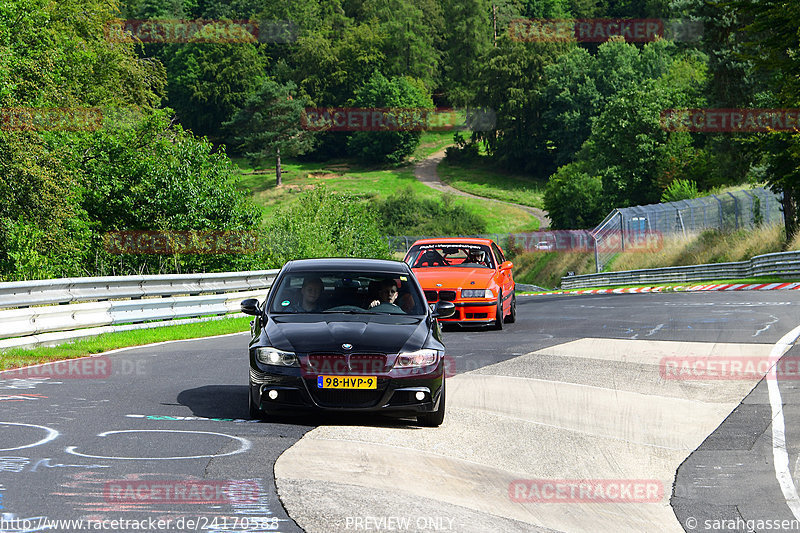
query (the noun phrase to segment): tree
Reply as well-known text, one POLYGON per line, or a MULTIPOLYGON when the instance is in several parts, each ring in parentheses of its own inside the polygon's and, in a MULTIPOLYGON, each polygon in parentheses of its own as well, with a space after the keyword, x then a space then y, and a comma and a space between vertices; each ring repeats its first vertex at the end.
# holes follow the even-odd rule
POLYGON ((557 172, 551 177, 545 189, 544 204, 552 223, 553 229, 578 229, 592 227, 601 221, 606 212, 602 200, 602 180, 597 176, 590 174, 587 165, 581 162, 574 162, 559 168, 557 172))
POLYGON ((379 69, 388 76, 406 76, 420 80, 429 93, 438 81, 440 52, 436 47, 437 41, 445 25, 439 3, 431 0, 364 0, 361 8, 366 23, 377 22, 382 39, 379 47, 385 60, 379 69))
POLYGON ((650 80, 640 87, 623 91, 610 100, 603 111, 593 122, 592 134, 587 142, 587 150, 581 152, 581 157, 592 161, 603 180, 603 192, 608 206, 613 207, 658 203, 662 191, 668 184, 663 183, 665 174, 674 177, 678 173, 671 165, 684 165, 694 157, 690 134, 686 132, 668 132, 661 128, 660 117, 661 111, 675 106, 667 89, 650 80))
POLYGON ((304 106, 302 100, 295 98, 295 85, 290 82, 284 86, 272 80, 265 79, 258 90, 246 100, 244 107, 236 112, 232 120, 223 125, 233 132, 233 137, 237 147, 245 151, 247 156, 254 164, 266 158, 276 157, 276 185, 281 186, 281 156, 296 156, 309 151, 313 146, 313 137, 311 132, 303 129, 301 123, 304 106))
POLYGON ((475 94, 471 86, 481 57, 491 48, 492 37, 489 20, 489 8, 487 0, 445 0, 444 9, 448 14, 449 22, 444 33, 442 70, 444 78, 442 85, 451 104, 458 106, 470 104, 475 94))
POLYGON ((218 143, 223 140, 221 124, 231 118, 236 111, 242 107, 249 96, 258 86, 267 62, 258 52, 256 45, 251 43, 188 43, 167 45, 164 51, 169 79, 168 88, 168 103, 176 112, 183 126, 199 135, 207 135, 218 143))
MULTIPOLYGON (((395 77, 388 79, 376 70, 367 83, 358 90, 350 105, 359 108, 391 108, 432 109, 433 104, 430 98, 419 85, 405 77, 395 77)), ((419 143, 421 131, 401 130, 403 131, 373 131, 352 133, 347 144, 349 153, 353 156, 369 162, 387 162, 397 164, 413 153, 419 143)))
POLYGON ((471 140, 484 143, 488 154, 505 167, 542 175, 549 175, 550 159, 545 148, 545 133, 541 115, 543 111, 541 99, 541 93, 545 83, 544 70, 568 46, 562 43, 540 42, 525 43, 514 40, 504 34, 481 61, 474 81, 475 95, 474 104, 478 107, 485 107, 495 111, 497 119, 495 128, 488 131, 474 131, 471 140))
POLYGON ((602 104, 603 97, 596 84, 596 60, 583 48, 575 47, 560 56, 555 63, 545 68, 547 83, 543 91, 544 111, 542 117, 545 126, 548 151, 553 155, 555 166, 562 166, 572 161, 582 145, 591 133, 591 118, 597 114, 602 104))
MULTIPOLYGON (((754 73, 763 81, 768 94, 767 99, 773 107, 796 108, 800 105, 800 18, 800 5, 796 2, 785 2, 774 0, 766 0, 759 2, 746 2, 742 0, 736 0, 731 2, 735 15, 751 22, 739 36, 742 40, 743 57, 752 64, 754 73)), ((783 213, 787 239, 791 240, 800 227, 800 136, 796 133, 781 133, 773 132, 758 136, 756 145, 767 164, 767 180, 771 189, 782 194, 783 213)))

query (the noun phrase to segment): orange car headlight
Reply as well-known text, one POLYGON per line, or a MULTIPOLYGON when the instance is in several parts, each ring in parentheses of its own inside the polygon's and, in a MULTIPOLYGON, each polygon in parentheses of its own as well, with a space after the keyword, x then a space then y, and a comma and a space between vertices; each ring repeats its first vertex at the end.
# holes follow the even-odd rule
POLYGON ((461 294, 462 298, 494 298, 495 296, 491 289, 462 289, 461 294))

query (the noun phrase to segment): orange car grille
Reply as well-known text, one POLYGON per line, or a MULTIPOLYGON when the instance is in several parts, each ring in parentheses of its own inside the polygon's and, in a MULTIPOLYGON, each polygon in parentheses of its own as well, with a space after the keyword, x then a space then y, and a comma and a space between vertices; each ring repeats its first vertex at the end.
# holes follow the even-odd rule
POLYGON ((425 295, 428 302, 434 302, 438 300, 451 301, 456 301, 456 291, 452 290, 442 290, 438 291, 434 290, 425 290, 425 295))

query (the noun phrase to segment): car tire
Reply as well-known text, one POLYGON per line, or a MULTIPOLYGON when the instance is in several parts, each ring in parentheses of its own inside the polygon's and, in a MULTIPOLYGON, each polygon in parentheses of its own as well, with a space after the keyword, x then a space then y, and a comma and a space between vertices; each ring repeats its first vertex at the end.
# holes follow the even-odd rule
POLYGON ((418 425, 428 427, 437 427, 441 425, 444 419, 445 413, 446 398, 445 397, 445 380, 443 377, 442 384, 442 391, 440 396, 439 407, 437 410, 432 412, 419 414, 417 416, 417 421, 418 425))
POLYGON ((502 291, 498 295, 497 307, 496 312, 496 318, 494 323, 491 329, 498 330, 502 330, 503 328, 504 316, 503 318, 502 295, 502 291))
POLYGON ((516 295, 514 294, 513 293, 512 297, 510 309, 510 313, 506 319, 506 323, 515 323, 516 319, 516 295))

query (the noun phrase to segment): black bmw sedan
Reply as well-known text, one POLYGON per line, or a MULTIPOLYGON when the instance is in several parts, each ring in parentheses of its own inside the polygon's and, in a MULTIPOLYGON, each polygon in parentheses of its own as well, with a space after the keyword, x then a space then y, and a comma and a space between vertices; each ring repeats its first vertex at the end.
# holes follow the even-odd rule
POLYGON ((412 271, 405 262, 367 259, 325 259, 292 260, 281 269, 265 302, 249 299, 242 302, 242 311, 255 316, 249 348, 250 368, 249 408, 251 417, 263 419, 279 411, 305 409, 340 411, 379 411, 404 416, 416 416, 419 425, 439 426, 445 413, 444 347, 437 318, 453 315, 454 307, 449 301, 430 308, 412 271))

